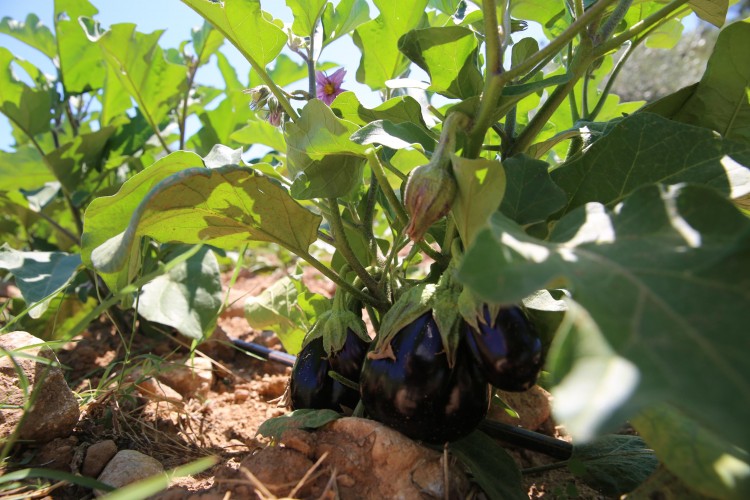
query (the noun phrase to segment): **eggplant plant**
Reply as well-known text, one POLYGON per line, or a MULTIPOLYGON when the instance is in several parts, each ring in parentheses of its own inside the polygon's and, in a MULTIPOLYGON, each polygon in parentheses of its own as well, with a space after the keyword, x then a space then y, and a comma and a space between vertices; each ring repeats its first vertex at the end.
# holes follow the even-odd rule
POLYGON ((575 470, 610 478, 606 494, 649 494, 669 477, 696 493, 717 498, 746 498, 750 493, 750 370, 746 314, 750 307, 750 57, 750 21, 726 22, 729 0, 638 1, 412 0, 407 6, 394 0, 286 0, 292 19, 274 19, 257 0, 181 0, 206 20, 181 50, 162 51, 156 34, 140 34, 133 25, 98 26, 94 8, 85 2, 56 2, 56 34, 34 22, 1 24, 2 31, 28 43, 56 61, 59 74, 52 79, 1 48, 0 110, 12 123, 17 147, 0 158, 0 194, 8 243, 0 254, 0 265, 15 277, 29 310, 10 309, 10 323, 23 322, 53 302, 71 301, 84 275, 100 293, 86 293, 88 308, 70 334, 107 309, 123 310, 138 303, 140 315, 196 339, 209 335, 222 302, 215 253, 238 251, 249 260, 260 247, 291 254, 337 285, 338 307, 310 293, 298 279, 286 278, 246 305, 247 320, 255 327, 275 329, 288 353, 315 351, 309 394, 333 388, 329 357, 343 348, 348 329, 341 313, 368 314, 373 338, 361 376, 359 414, 380 419, 415 438, 435 442, 448 441, 489 495, 504 480, 503 497, 524 497, 517 471, 487 436, 475 428, 486 412, 488 382, 522 391, 539 378, 554 396, 553 416, 573 437, 575 470), (702 79, 655 102, 623 102, 610 91, 633 53, 645 45, 674 46, 690 13, 722 29, 702 79), (636 455, 655 455, 662 467, 628 461, 628 474, 617 473, 620 441, 596 441, 628 421, 642 437, 636 455), (349 37, 358 51, 356 72, 322 62, 331 43, 349 37), (218 48, 227 40, 250 63, 252 85, 241 82, 218 48), (225 90, 196 85, 195 74, 214 54, 226 83, 225 90), (372 107, 345 86, 354 79, 378 94, 381 102, 372 107), (447 409, 457 401, 467 406, 460 427, 447 409), (187 117, 197 115, 202 128, 190 136, 187 117), (11 67, 24 69, 33 84, 14 78, 11 67), (542 45, 531 33, 533 25, 548 41, 542 45), (42 274, 51 275, 43 290, 36 286, 42 274), (428 381, 410 368, 436 374, 428 381), (159 308, 167 296, 175 310, 159 308))

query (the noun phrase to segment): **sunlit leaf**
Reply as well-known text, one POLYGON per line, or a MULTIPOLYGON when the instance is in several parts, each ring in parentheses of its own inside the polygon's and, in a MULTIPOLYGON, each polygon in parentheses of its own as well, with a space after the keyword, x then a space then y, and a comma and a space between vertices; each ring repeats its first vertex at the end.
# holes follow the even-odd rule
POLYGON ((286 5, 292 10, 294 18, 292 29, 295 34, 304 37, 310 37, 313 33, 313 29, 322 12, 328 0, 286 0, 286 5))
POLYGON ((467 245, 471 243, 479 230, 487 226, 489 217, 497 210, 501 203, 506 189, 506 179, 502 165, 498 161, 482 159, 466 159, 454 155, 451 159, 453 171, 458 185, 458 191, 452 206, 453 217, 462 240, 467 245))
POLYGON ((9 35, 26 44, 38 50, 51 59, 55 57, 57 50, 55 39, 50 29, 41 22, 37 15, 29 13, 23 22, 5 16, 0 23, 0 32, 9 35))
POLYGON ((96 22, 89 19, 99 12, 88 0, 55 0, 55 26, 62 78, 66 91, 73 94, 101 88, 104 82, 106 63, 102 60, 100 47, 90 41, 83 27, 86 23, 93 26, 96 22))
POLYGON ((690 0, 688 4, 700 19, 712 24, 717 27, 721 28, 723 25, 727 15, 729 4, 729 0, 690 0))
POLYGON ((327 4, 321 20, 324 34, 324 46, 347 34, 365 22, 369 21, 369 7, 366 0, 340 0, 335 8, 331 2, 327 4))
POLYGON ((49 130, 52 115, 51 110, 52 101, 50 93, 45 90, 35 90, 17 79, 13 73, 11 65, 15 59, 12 53, 4 47, 0 47, 0 112, 7 116, 9 120, 26 134, 31 137, 49 130))

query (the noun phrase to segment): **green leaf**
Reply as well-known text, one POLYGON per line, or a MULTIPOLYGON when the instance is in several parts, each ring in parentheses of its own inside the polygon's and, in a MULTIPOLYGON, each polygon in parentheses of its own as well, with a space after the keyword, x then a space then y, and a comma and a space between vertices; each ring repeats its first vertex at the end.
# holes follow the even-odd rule
POLYGON ((0 151, 0 191, 19 190, 23 189, 28 190, 39 188, 47 182, 56 180, 54 175, 44 163, 43 159, 34 147, 27 145, 19 148, 14 152, 10 152, 0 151))
POLYGON ((214 2, 210 0, 181 0, 209 22, 233 44, 245 58, 254 60, 258 64, 263 67, 275 59, 288 40, 287 35, 271 20, 271 16, 261 9, 260 0, 227 0, 223 2, 214 2))
POLYGON ((520 224, 525 225, 544 221, 564 206, 566 199, 565 192, 551 180, 548 170, 548 163, 533 159, 525 155, 516 155, 503 162, 506 180, 506 190, 499 210, 508 217, 520 224))
POLYGON ((103 60, 100 48, 90 41, 85 30, 82 26, 92 29, 97 23, 90 18, 99 12, 88 0, 55 0, 55 26, 62 78, 66 92, 76 94, 101 88, 104 82, 106 64, 103 60))
POLYGON ((327 409, 320 410, 308 409, 301 409, 290 413, 269 419, 262 423, 258 429, 258 434, 271 438, 276 441, 280 439, 284 431, 292 429, 302 429, 307 430, 319 428, 341 417, 342 415, 333 410, 327 409))
POLYGON ((421 126, 426 131, 430 131, 423 118, 420 104, 412 96, 401 96, 390 99, 373 108, 366 108, 359 101, 354 92, 345 92, 336 97, 330 108, 342 119, 364 126, 371 122, 378 120, 387 120, 395 124, 408 123, 421 126))
POLYGON ((199 66, 208 63, 211 56, 218 51, 224 41, 224 36, 210 25, 207 21, 199 28, 193 28, 191 31, 191 38, 194 50, 197 57, 199 66))
POLYGON ((567 328, 560 328, 550 352, 548 369, 559 383, 554 388, 556 417, 576 438, 591 438, 600 428, 616 425, 643 408, 656 403, 670 403, 682 409, 686 415, 730 442, 750 443, 750 407, 744 403, 750 398, 750 368, 743 350, 736 347, 744 342, 746 327, 742 318, 750 303, 750 220, 711 188, 690 186, 649 186, 633 193, 612 214, 593 202, 559 220, 548 243, 526 235, 519 226, 498 213, 491 220, 491 229, 482 231, 466 253, 457 277, 485 300, 501 303, 515 303, 535 290, 565 286, 581 306, 566 315, 567 328))
POLYGON ((380 13, 378 17, 359 26, 353 34, 353 41, 360 50, 362 54, 357 72, 357 81, 370 86, 374 91, 385 87, 385 82, 398 76, 408 67, 408 61, 398 50, 398 39, 405 33, 416 27, 424 13, 428 0, 415 0, 406 8, 397 0, 373 0, 380 13))
POLYGON ((13 73, 11 65, 16 59, 8 49, 0 46, 0 112, 7 116, 14 126, 18 127, 27 135, 31 137, 49 130, 52 117, 51 109, 52 103, 50 91, 42 90, 35 90, 18 80, 13 73))
POLYGON ((729 0, 689 0, 688 4, 699 18, 719 28, 723 26, 728 12, 729 0))
MULTIPOLYGON (((128 227, 132 215, 140 203, 157 184, 173 174, 189 168, 202 165, 202 159, 193 152, 179 151, 166 156, 127 180, 115 195, 96 198, 89 204, 84 215, 84 228, 81 247, 82 260, 88 267, 93 268, 91 256, 93 250, 122 232, 128 227)), ((121 271, 100 273, 108 287, 113 291, 118 291, 130 283, 138 271, 138 258, 131 258, 129 267, 121 271)))
POLYGON ((750 22, 738 22, 726 27, 720 33, 704 74, 696 89, 684 105, 672 118, 678 121, 712 129, 720 133, 724 138, 743 142, 750 145, 750 98, 747 91, 750 86, 750 61, 736 52, 736 47, 750 46, 750 22))
POLYGON ((523 488, 519 469, 512 457, 498 443, 479 430, 473 432, 466 437, 449 444, 449 450, 458 457, 471 473, 473 478, 489 498, 496 499, 526 499, 527 495, 523 488))
POLYGON ((569 461, 569 467, 573 473, 599 492, 610 497, 617 497, 630 492, 639 486, 657 469, 658 461, 653 450, 649 449, 641 437, 628 435, 605 435, 589 443, 574 445, 572 457, 569 461))
POLYGON ((107 62, 117 75, 123 87, 136 101, 141 112, 155 131, 159 131, 159 126, 172 110, 176 102, 184 92, 186 84, 186 67, 168 62, 165 58, 162 50, 158 43, 163 31, 156 31, 150 34, 143 34, 135 31, 135 24, 115 24, 107 32, 95 39, 102 50, 107 62))
POLYGON ((511 59, 511 67, 514 67, 522 63, 535 53, 539 51, 539 46, 537 40, 530 37, 526 37, 513 44, 511 59))
POLYGON ((98 175, 97 169, 100 169, 107 142, 115 131, 115 127, 105 127, 97 131, 76 136, 73 141, 64 144, 45 156, 45 163, 49 165, 56 177, 62 184, 68 192, 72 193, 79 189, 85 188, 82 185, 87 176, 98 175))
MULTIPOLYGON (((170 326, 189 338, 200 340, 206 337, 213 331, 223 299, 218 262, 213 252, 205 247, 197 253, 142 287, 138 303, 138 313, 147 320, 170 326)), ((185 249, 179 246, 170 254, 178 255, 185 249)))
POLYGON ((286 276, 277 281, 259 295, 248 297, 244 306, 244 313, 249 325, 256 330, 271 330, 278 336, 287 352, 291 354, 297 354, 300 350, 307 331, 307 319, 305 313, 298 307, 298 301, 301 290, 300 282, 286 276))
POLYGON ((635 417, 632 422, 640 434, 655 450, 660 461, 674 474, 686 484, 696 491, 713 498, 734 499, 746 499, 750 494, 750 454, 739 447, 740 441, 723 439, 684 415, 678 408, 668 404, 663 404, 650 409, 635 417), (691 452, 685 452, 687 446, 691 452))
POLYGON ((742 144, 722 140, 708 130, 677 123, 649 113, 637 113, 622 120, 608 133, 597 141, 582 155, 552 171, 551 177, 567 194, 567 201, 561 215, 589 202, 595 201, 611 207, 641 186, 657 183, 675 184, 689 182, 707 185, 733 198, 739 197, 750 192, 750 170, 741 165, 750 165, 750 150, 742 144))
POLYGON ((76 275, 81 264, 81 257, 77 254, 70 254, 63 252, 23 252, 15 250, 5 244, 0 247, 0 268, 8 270, 14 275, 16 283, 26 303, 30 305, 38 302, 42 302, 32 309, 29 314, 33 318, 38 318, 44 313, 49 305, 50 300, 68 285, 76 275))
POLYGON ((453 172, 457 181, 458 189, 452 207, 453 216, 462 241, 466 245, 470 244, 479 230, 487 226, 488 219, 497 210, 501 203, 506 189, 506 178, 502 165, 497 161, 482 159, 467 159, 453 155, 451 159, 453 172))
POLYGON ((346 35, 365 22, 369 21, 369 7, 366 0, 340 0, 335 8, 331 2, 327 4, 321 19, 324 40, 323 45, 324 47, 342 36, 346 35))
POLYGON ((403 122, 397 124, 387 120, 376 120, 364 126, 351 135, 351 140, 361 145, 378 144, 397 150, 412 147, 417 144, 425 151, 431 152, 436 148, 436 139, 423 128, 416 124, 409 122, 403 122))
POLYGON ((404 35, 398 42, 398 49, 429 74, 431 79, 430 89, 447 97, 463 99, 477 95, 482 91, 483 78, 477 66, 478 54, 478 43, 473 31, 460 25, 413 30, 404 35))
POLYGON ((326 4, 328 0, 286 0, 286 5, 292 10, 294 18, 292 29, 295 34, 304 37, 308 37, 312 36, 315 25, 322 12, 323 8, 326 4))
POLYGON ((54 36, 49 28, 43 24, 41 22, 37 15, 29 12, 24 23, 8 17, 4 17, 0 23, 0 32, 8 35, 38 50, 47 56, 48 58, 53 59, 57 52, 57 48, 54 36))
POLYGON ((285 190, 266 177, 257 174, 250 168, 231 165, 214 169, 200 168, 186 169, 162 181, 147 194, 133 214, 126 231, 113 237, 92 252, 91 259, 97 269, 106 273, 119 271, 126 264, 136 242, 141 236, 148 236, 158 241, 194 244, 203 243, 226 249, 238 249, 249 240, 272 242, 300 255, 306 254, 308 248, 317 238, 317 231, 321 218, 305 209, 291 198, 285 190))
MULTIPOLYGON (((100 120, 103 125, 117 124, 127 117, 126 113, 132 106, 131 97, 125 89, 119 79, 117 70, 109 65, 105 65, 105 73, 101 97, 101 102, 102 108, 100 116, 100 120)), ((136 117, 130 119, 130 123, 138 119, 137 117, 143 118, 143 114, 138 109, 136 117)), ((154 132, 150 131, 149 136, 154 132)), ((147 136, 144 141, 148 139, 147 136)))
POLYGON ((365 162, 362 157, 340 154, 331 154, 318 161, 314 161, 307 166, 304 171, 296 174, 289 193, 296 199, 303 200, 317 198, 325 198, 344 197, 361 185, 365 162))
POLYGON ((286 153, 286 143, 282 132, 276 127, 263 120, 252 120, 243 127, 237 130, 230 135, 230 139, 246 145, 262 144, 270 147, 282 153, 286 153))

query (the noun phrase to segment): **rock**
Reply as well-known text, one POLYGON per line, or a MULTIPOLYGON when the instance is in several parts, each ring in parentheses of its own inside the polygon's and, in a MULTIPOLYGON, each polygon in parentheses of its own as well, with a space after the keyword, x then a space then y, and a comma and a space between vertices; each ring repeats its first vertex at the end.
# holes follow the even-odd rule
MULTIPOLYGON (((0 336, 0 348, 12 354, 16 351, 23 350, 24 354, 50 360, 52 365, 40 362, 24 357, 0 357, 0 393, 3 399, 3 403, 11 407, 24 405, 25 401, 24 394, 19 383, 19 374, 16 367, 16 363, 29 382, 34 398, 33 404, 27 412, 19 430, 18 437, 23 440, 47 442, 59 437, 68 437, 79 420, 80 412, 76 398, 66 382, 54 352, 43 344, 42 340, 26 332, 16 331, 0 336)), ((23 411, 19 409, 0 410, 0 442, 9 437, 14 431, 23 416, 23 411)))
POLYGON ((166 370, 158 374, 158 379, 169 386, 174 389, 185 398, 196 396, 206 398, 213 382, 213 373, 211 361, 205 357, 196 356, 192 358, 185 360, 183 364, 178 364, 166 367, 166 370))
POLYGON ((160 382, 153 378, 148 378, 136 384, 136 386, 143 397, 153 401, 162 401, 170 403, 176 406, 183 407, 183 396, 169 386, 160 382))
MULTIPOLYGON (((119 488, 157 474, 163 473, 164 469, 160 462, 149 456, 134 450, 121 450, 109 461, 97 479, 101 482, 119 488)), ((97 489, 95 493, 98 497, 105 494, 97 489)))
POLYGON ((280 440, 281 446, 269 447, 245 459, 233 478, 247 482, 248 477, 242 475, 242 468, 249 470, 266 489, 278 496, 288 496, 305 473, 325 454, 318 470, 294 496, 317 498, 331 493, 332 475, 336 475, 335 486, 341 499, 380 498, 418 499, 427 498, 465 498, 471 486, 463 470, 453 460, 448 463, 449 491, 446 495, 444 480, 444 466, 441 453, 425 447, 380 423, 370 420, 349 417, 339 419, 313 432, 291 430, 284 433, 280 440))
POLYGON ((108 463, 117 453, 117 447, 114 441, 110 440, 105 440, 91 445, 87 450, 82 469, 82 474, 91 477, 97 477, 108 463))
POLYGON ((59 470, 66 472, 71 472, 71 466, 78 441, 77 437, 72 436, 65 438, 57 438, 43 445, 35 454, 32 465, 36 467, 59 470))
POLYGON ((197 346, 197 349, 209 357, 213 359, 228 361, 233 360, 237 351, 232 344, 227 332, 221 327, 217 326, 211 336, 206 340, 197 346))
POLYGON ((550 394, 536 384, 526 392, 507 392, 498 390, 497 395, 509 406, 518 413, 519 419, 510 415, 500 406, 493 404, 487 417, 510 425, 522 427, 529 430, 537 430, 548 420, 551 414, 550 394))

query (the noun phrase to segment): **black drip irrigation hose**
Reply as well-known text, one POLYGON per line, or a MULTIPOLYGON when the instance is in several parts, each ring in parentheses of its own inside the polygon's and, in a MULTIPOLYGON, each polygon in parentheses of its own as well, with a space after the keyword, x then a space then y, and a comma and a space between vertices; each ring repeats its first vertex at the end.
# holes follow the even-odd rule
MULTIPOLYGON (((479 429, 491 437, 503 441, 508 444, 544 454, 557 459, 566 460, 571 457, 573 449, 572 444, 549 436, 492 420, 484 420, 479 424, 479 429)), ((276 362, 289 367, 293 367, 296 356, 258 344, 237 339, 231 339, 232 344, 242 350, 266 360, 276 362)))

